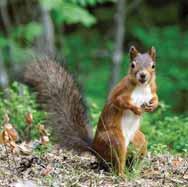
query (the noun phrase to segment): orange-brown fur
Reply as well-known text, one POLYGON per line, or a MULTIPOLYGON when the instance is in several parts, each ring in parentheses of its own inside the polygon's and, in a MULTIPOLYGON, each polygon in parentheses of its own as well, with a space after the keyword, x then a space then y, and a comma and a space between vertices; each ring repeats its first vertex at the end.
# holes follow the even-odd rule
MULTIPOLYGON (((102 159, 113 164, 116 170, 119 175, 124 175, 124 170, 127 151, 127 148, 125 144, 126 139, 123 136, 123 135, 120 123, 123 115, 123 111, 128 110, 133 111, 136 115, 140 115, 144 112, 151 112, 157 107, 158 103, 158 99, 156 91, 155 74, 154 70, 147 64, 145 65, 148 66, 144 68, 144 70, 150 79, 148 83, 151 89, 152 94, 152 98, 149 104, 144 105, 143 107, 139 107, 131 103, 131 94, 135 87, 139 84, 134 75, 135 72, 131 72, 131 68, 127 76, 122 79, 112 91, 102 112, 98 124, 97 129, 93 143, 92 147, 102 159)), ((147 151, 147 142, 143 133, 139 130, 137 130, 134 135, 134 137, 131 142, 139 152, 140 154, 145 155, 147 151)), ((147 61, 151 60, 155 61, 155 51, 152 51, 153 47, 147 54, 142 56, 142 54, 138 55, 138 51, 133 47, 130 52, 131 61, 134 61, 137 57, 137 65, 134 71, 138 70, 142 67, 139 67, 139 58, 146 58, 147 61)))

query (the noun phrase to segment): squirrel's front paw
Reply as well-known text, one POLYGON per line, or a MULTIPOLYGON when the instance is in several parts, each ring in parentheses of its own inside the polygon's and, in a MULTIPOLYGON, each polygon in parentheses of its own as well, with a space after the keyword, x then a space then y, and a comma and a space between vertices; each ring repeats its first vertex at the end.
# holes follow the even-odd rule
POLYGON ((144 110, 140 107, 134 106, 132 109, 133 112, 137 115, 141 115, 143 111, 144 110))
POLYGON ((145 112, 153 112, 154 111, 156 107, 155 103, 150 101, 149 103, 145 103, 141 106, 145 112))

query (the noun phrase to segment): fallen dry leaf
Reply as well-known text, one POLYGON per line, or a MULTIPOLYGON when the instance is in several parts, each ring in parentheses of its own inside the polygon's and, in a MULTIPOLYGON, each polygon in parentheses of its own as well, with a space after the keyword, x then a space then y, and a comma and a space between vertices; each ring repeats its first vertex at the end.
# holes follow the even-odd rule
POLYGON ((32 112, 31 114, 30 112, 26 114, 25 117, 25 121, 27 125, 31 126, 33 121, 33 117, 32 112))
POLYGON ((40 140, 41 144, 45 144, 49 143, 49 139, 47 130, 45 129, 44 125, 39 124, 38 128, 39 130, 40 136, 40 140))
POLYGON ((17 141, 19 137, 17 132, 13 126, 10 124, 8 123, 4 125, 4 129, 8 134, 9 138, 14 141, 17 141))
POLYGON ((188 174, 185 174, 183 177, 183 179, 188 180, 188 174))
POLYGON ((3 144, 8 145, 13 153, 16 152, 16 148, 17 146, 15 142, 18 140, 18 135, 16 131, 10 123, 6 123, 4 126, 4 128, 0 133, 0 144, 3 144))
POLYGON ((12 187, 38 187, 33 181, 27 180, 25 181, 19 181, 17 182, 12 184, 12 187))
POLYGON ((45 144, 44 145, 48 143, 49 143, 49 139, 48 136, 41 136, 41 144, 45 144))
POLYGON ((43 169, 41 174, 43 175, 41 176, 46 176, 50 174, 53 170, 53 169, 49 164, 45 169, 43 169))
POLYGON ((48 134, 47 130, 46 130, 44 125, 40 124, 38 126, 39 132, 41 136, 48 136, 48 134))
POLYGON ((10 141, 9 144, 9 146, 12 152, 15 153, 16 151, 17 145, 14 141, 10 141))
POLYGON ((173 167, 179 167, 181 165, 182 161, 182 159, 180 158, 176 158, 178 159, 173 159, 172 162, 173 167))
POLYGON ((0 132, 0 144, 4 144, 3 136, 3 132, 0 132))
POLYGON ((4 130, 2 133, 3 140, 3 144, 8 144, 10 140, 9 137, 8 132, 4 130))
POLYGON ((146 177, 150 176, 153 176, 160 175, 160 171, 158 170, 148 169, 143 171, 143 176, 145 177, 148 176, 146 177))
POLYGON ((18 150, 18 152, 24 155, 30 155, 31 154, 33 150, 31 146, 29 146, 31 145, 26 143, 26 142, 24 142, 22 143, 18 145, 17 144, 18 150))

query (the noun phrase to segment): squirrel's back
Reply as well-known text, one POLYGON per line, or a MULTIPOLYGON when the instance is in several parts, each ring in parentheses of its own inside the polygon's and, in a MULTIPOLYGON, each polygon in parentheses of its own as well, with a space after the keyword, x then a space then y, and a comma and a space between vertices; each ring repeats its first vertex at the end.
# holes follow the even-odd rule
POLYGON ((87 148, 91 143, 92 139, 91 135, 91 131, 88 125, 88 119, 85 106, 81 95, 79 90, 72 77, 61 65, 48 58, 42 58, 33 63, 29 64, 26 68, 24 75, 24 79, 26 83, 32 86, 36 90, 37 94, 38 100, 43 109, 48 113, 46 121, 47 125, 51 127, 53 131, 55 136, 63 147, 70 149, 78 150, 87 148))

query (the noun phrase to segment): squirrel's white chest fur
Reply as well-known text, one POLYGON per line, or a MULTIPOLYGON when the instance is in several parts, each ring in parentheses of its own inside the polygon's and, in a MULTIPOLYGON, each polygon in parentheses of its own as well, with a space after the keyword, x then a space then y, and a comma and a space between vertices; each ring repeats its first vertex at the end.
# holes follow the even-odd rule
MULTIPOLYGON (((125 110, 121 122, 121 126, 125 140, 126 145, 127 147, 129 143, 132 139, 136 131, 138 130, 140 121, 140 116, 136 115, 131 111, 129 110, 125 110)), ((140 106, 144 103, 148 103, 151 100, 152 96, 151 89, 149 85, 139 85, 141 86, 137 86, 133 91, 131 95, 131 102, 135 105, 140 106)))

